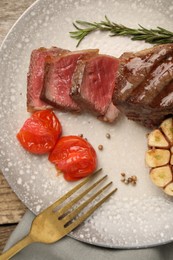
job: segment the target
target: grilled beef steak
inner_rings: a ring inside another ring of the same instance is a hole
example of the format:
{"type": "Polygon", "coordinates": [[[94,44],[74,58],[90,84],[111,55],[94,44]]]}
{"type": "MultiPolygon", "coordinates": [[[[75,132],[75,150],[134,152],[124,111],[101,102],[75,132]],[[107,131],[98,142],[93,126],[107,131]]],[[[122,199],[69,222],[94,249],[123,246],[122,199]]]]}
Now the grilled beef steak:
{"type": "Polygon", "coordinates": [[[173,44],[164,44],[135,53],[124,53],[120,58],[120,64],[117,76],[116,84],[113,96],[113,104],[131,120],[137,121],[150,128],[154,127],[160,124],[163,119],[168,116],[173,114],[173,44]]]}
{"type": "Polygon", "coordinates": [[[51,58],[60,56],[70,51],[55,47],[48,49],[42,47],[42,48],[37,49],[32,51],[30,62],[29,71],[27,77],[27,109],[30,113],[36,110],[41,110],[45,109],[50,108],[50,105],[49,105],[41,100],[40,101],[40,96],[43,86],[45,68],[46,60],[51,58]]]}
{"type": "Polygon", "coordinates": [[[85,50],[73,52],[66,54],[59,58],[56,58],[52,61],[46,65],[44,84],[41,95],[41,99],[54,106],[54,107],[62,109],[68,111],[80,111],[81,109],[79,105],[71,98],[70,93],[72,81],[72,77],[77,66],[78,62],[87,60],[88,59],[98,54],[98,50],[94,50],[85,50]]]}
{"type": "Polygon", "coordinates": [[[115,58],[107,55],[98,55],[93,57],[85,62],[81,61],[78,65],[75,72],[73,76],[72,84],[71,93],[72,98],[85,110],[90,111],[103,119],[103,120],[111,122],[117,117],[118,110],[115,107],[112,102],[112,98],[113,92],[115,85],[116,76],[116,72],[118,68],[119,61],[115,58]]]}

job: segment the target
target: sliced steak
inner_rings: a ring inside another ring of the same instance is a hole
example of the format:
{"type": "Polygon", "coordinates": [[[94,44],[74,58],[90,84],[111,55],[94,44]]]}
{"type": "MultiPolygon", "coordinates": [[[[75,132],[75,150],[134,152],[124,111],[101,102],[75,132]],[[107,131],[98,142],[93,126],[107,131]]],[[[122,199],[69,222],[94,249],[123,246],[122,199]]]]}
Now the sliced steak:
{"type": "Polygon", "coordinates": [[[119,62],[116,58],[106,55],[98,55],[90,59],[85,62],[81,61],[78,65],[74,74],[72,83],[71,94],[72,97],[83,109],[91,112],[102,118],[103,120],[112,122],[117,116],[118,109],[113,105],[112,100],[113,91],[115,87],[116,73],[118,68],[119,62]]]}
{"type": "Polygon", "coordinates": [[[55,47],[48,49],[42,47],[42,48],[37,49],[32,51],[30,62],[29,71],[27,77],[27,109],[30,113],[36,110],[40,110],[48,108],[50,108],[50,105],[40,100],[40,96],[43,86],[44,77],[44,73],[46,61],[47,59],[51,59],[53,57],[58,57],[70,51],[55,47]]]}
{"type": "Polygon", "coordinates": [[[125,53],[120,58],[120,64],[118,72],[116,85],[113,96],[113,102],[117,108],[125,114],[128,118],[139,122],[148,127],[152,128],[160,124],[164,118],[173,114],[173,44],[164,44],[135,53],[125,53]]]}
{"type": "Polygon", "coordinates": [[[44,87],[43,87],[41,95],[41,99],[45,101],[55,107],[61,109],[68,111],[80,111],[81,109],[79,105],[71,98],[70,93],[72,81],[72,77],[76,68],[77,64],[81,61],[84,61],[98,54],[98,50],[96,49],[94,50],[84,50],[80,51],[72,52],[61,57],[60,58],[56,58],[52,61],[46,65],[46,71],[44,83],[44,87]]]}

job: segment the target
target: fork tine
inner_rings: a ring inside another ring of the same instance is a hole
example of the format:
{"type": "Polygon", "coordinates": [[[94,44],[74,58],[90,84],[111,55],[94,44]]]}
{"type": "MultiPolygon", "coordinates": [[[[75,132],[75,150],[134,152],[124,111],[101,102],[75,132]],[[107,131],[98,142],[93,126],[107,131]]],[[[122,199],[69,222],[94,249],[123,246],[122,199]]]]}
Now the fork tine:
{"type": "Polygon", "coordinates": [[[77,202],[80,200],[88,193],[99,184],[108,176],[106,175],[104,176],[92,185],[87,189],[80,194],[78,196],[68,203],[63,207],[60,209],[55,213],[58,216],[56,217],[60,217],[62,215],[69,209],[77,202]]]}
{"type": "Polygon", "coordinates": [[[114,193],[117,191],[117,188],[112,191],[96,204],[92,207],[85,213],[76,220],[70,224],[66,227],[66,232],[70,233],[68,232],[70,232],[78,226],[84,221],[98,208],[114,193]]]}
{"type": "MultiPolygon", "coordinates": [[[[82,209],[83,209],[91,202],[100,194],[113,183],[111,182],[108,183],[108,184],[103,187],[97,192],[84,202],[78,207],[71,212],[62,219],[63,223],[65,224],[72,220],[74,217],[80,213],[82,209]]],[[[82,196],[81,197],[82,199],[82,196]]]]}
{"type": "Polygon", "coordinates": [[[45,210],[51,210],[58,206],[59,205],[63,202],[78,190],[88,182],[89,182],[89,181],[93,176],[94,175],[98,173],[103,169],[101,168],[100,168],[91,175],[87,177],[81,182],[72,189],[66,193],[66,194],[61,197],[45,210]]]}

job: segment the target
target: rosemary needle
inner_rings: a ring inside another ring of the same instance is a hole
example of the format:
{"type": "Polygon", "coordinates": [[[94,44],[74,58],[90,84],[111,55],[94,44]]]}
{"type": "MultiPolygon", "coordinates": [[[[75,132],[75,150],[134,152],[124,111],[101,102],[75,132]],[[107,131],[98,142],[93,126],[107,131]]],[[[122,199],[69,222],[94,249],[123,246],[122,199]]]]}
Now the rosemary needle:
{"type": "Polygon", "coordinates": [[[137,29],[127,27],[121,24],[118,24],[110,21],[107,16],[105,16],[105,20],[100,22],[93,22],[93,23],[85,21],[78,20],[74,23],[73,24],[76,29],[76,31],[74,31],[70,32],[70,36],[75,39],[78,40],[77,46],[80,46],[79,45],[84,38],[91,33],[95,31],[108,31],[110,32],[110,36],[126,36],[131,37],[132,40],[136,40],[140,41],[143,40],[148,43],[154,44],[158,44],[173,43],[173,32],[172,32],[161,27],[156,27],[156,29],[148,29],[140,25],[137,29]]]}

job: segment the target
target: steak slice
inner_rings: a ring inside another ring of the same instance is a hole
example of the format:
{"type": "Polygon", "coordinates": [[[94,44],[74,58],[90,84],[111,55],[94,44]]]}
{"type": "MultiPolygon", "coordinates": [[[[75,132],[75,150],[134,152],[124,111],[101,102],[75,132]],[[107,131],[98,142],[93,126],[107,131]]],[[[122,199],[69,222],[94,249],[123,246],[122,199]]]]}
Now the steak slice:
{"type": "Polygon", "coordinates": [[[61,56],[61,55],[66,53],[70,51],[55,47],[48,49],[41,47],[41,48],[33,50],[31,55],[30,62],[29,71],[27,77],[27,108],[28,112],[32,112],[36,110],[40,110],[50,108],[51,106],[40,99],[40,95],[43,87],[44,77],[44,73],[46,61],[47,59],[51,59],[53,57],[61,56]]]}
{"type": "Polygon", "coordinates": [[[152,128],[158,126],[164,118],[173,114],[173,44],[163,44],[135,53],[125,53],[120,58],[120,64],[117,76],[116,88],[115,88],[113,96],[113,102],[117,108],[121,111],[130,119],[139,122],[145,126],[152,128]]]}
{"type": "Polygon", "coordinates": [[[98,50],[96,49],[92,49],[94,50],[85,50],[73,52],[66,54],[59,58],[56,58],[52,61],[46,65],[46,70],[44,84],[41,95],[41,99],[45,101],[55,107],[61,109],[68,111],[80,111],[81,109],[79,105],[71,98],[70,93],[71,86],[72,82],[72,77],[77,65],[79,61],[83,61],[88,59],[98,54],[98,50]]]}
{"type": "Polygon", "coordinates": [[[98,55],[93,57],[85,62],[81,61],[78,65],[73,77],[71,92],[72,97],[83,109],[91,112],[95,114],[104,121],[108,121],[112,122],[117,116],[117,110],[112,102],[113,89],[114,91],[116,76],[116,72],[118,68],[119,62],[116,58],[106,55],[98,55]]]}

